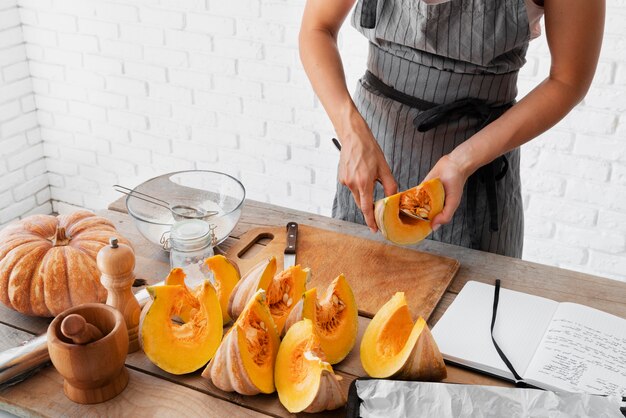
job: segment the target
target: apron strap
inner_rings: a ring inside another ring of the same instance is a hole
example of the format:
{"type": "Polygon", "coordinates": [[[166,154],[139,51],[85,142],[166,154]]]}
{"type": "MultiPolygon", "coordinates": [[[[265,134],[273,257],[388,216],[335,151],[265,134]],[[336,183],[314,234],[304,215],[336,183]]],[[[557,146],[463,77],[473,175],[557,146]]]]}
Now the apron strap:
{"type": "Polygon", "coordinates": [[[438,105],[434,103],[414,97],[397,90],[391,86],[386,84],[372,73],[367,69],[362,79],[368,85],[386,97],[403,104],[421,111],[427,111],[438,107],[438,105]]]}
{"type": "Polygon", "coordinates": [[[375,28],[377,15],[377,0],[363,0],[362,3],[361,15],[360,20],[360,24],[362,28],[371,29],[375,28]]]}
{"type": "MultiPolygon", "coordinates": [[[[471,116],[479,118],[485,121],[489,118],[494,109],[482,100],[470,98],[465,98],[454,102],[435,106],[421,113],[414,119],[413,124],[419,132],[425,132],[443,123],[459,119],[464,116],[471,116]]],[[[486,125],[483,121],[480,129],[486,125]]]]}

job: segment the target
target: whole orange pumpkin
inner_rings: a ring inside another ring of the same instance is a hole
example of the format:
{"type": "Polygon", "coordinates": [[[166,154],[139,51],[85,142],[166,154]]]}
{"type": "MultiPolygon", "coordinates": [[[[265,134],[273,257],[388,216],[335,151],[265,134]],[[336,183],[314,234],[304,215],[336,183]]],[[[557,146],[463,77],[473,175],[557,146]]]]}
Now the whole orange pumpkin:
{"type": "Polygon", "coordinates": [[[118,234],[112,222],[91,212],[82,210],[66,215],[33,215],[12,224],[0,231],[0,301],[8,307],[25,314],[44,317],[55,316],[70,307],[89,302],[106,302],[107,290],[100,284],[100,273],[96,264],[97,253],[114,235],[121,243],[130,243],[118,234]]]}

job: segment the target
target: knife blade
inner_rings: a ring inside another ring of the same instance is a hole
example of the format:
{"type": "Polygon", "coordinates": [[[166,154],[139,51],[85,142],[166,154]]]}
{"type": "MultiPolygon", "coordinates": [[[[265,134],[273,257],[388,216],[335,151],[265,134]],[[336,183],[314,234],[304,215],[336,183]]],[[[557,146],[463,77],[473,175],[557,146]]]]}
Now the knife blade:
{"type": "Polygon", "coordinates": [[[286,237],[286,246],[284,252],[284,270],[296,264],[297,235],[298,231],[298,224],[295,222],[289,222],[286,227],[287,234],[286,237]]]}

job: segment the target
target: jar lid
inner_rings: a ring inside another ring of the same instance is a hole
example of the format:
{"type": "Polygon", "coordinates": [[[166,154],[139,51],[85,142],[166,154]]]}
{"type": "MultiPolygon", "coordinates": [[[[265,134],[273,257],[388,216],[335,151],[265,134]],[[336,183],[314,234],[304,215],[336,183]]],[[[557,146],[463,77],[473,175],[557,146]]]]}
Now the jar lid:
{"type": "Polygon", "coordinates": [[[203,248],[211,244],[213,236],[212,228],[210,224],[205,221],[197,219],[191,219],[189,220],[185,220],[174,223],[170,232],[170,241],[173,248],[183,250],[193,250],[203,248]]]}

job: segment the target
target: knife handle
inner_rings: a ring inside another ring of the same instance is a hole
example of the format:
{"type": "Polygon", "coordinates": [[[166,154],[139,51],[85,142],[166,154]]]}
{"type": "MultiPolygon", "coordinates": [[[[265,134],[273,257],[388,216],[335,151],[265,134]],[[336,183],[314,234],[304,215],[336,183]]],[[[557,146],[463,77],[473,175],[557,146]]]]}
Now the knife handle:
{"type": "Polygon", "coordinates": [[[287,244],[283,254],[296,254],[297,236],[298,228],[298,224],[295,222],[289,222],[286,227],[287,229],[287,244]]]}

